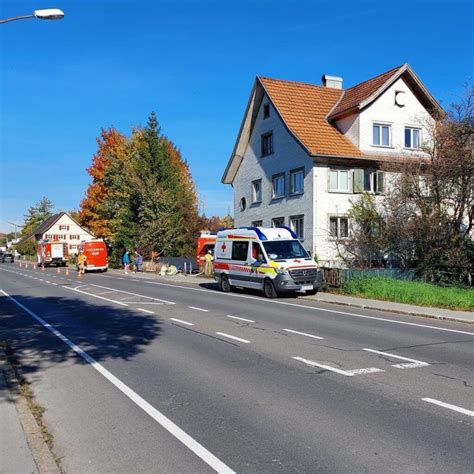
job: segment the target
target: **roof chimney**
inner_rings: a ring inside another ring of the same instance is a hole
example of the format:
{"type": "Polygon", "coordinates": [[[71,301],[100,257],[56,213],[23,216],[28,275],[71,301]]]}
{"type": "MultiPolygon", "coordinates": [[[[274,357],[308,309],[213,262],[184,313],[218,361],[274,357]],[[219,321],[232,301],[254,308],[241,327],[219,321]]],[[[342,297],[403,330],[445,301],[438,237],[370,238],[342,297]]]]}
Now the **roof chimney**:
{"type": "Polygon", "coordinates": [[[325,87],[329,88],[342,89],[342,84],[343,80],[342,77],[326,75],[326,74],[322,76],[322,82],[324,86],[325,87]]]}

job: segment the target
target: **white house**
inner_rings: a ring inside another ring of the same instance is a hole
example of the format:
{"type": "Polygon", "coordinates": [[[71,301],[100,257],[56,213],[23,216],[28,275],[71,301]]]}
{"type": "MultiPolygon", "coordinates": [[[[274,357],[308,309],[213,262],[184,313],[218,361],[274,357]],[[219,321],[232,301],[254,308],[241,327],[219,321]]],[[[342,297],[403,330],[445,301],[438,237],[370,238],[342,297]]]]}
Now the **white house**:
{"type": "Polygon", "coordinates": [[[420,144],[429,136],[424,124],[429,123],[443,110],[409,66],[405,64],[345,90],[342,87],[342,78],[324,75],[323,86],[256,76],[235,146],[221,181],[234,187],[234,214],[236,226],[265,226],[286,225],[296,231],[306,248],[321,261],[329,263],[338,259],[334,238],[347,236],[349,229],[347,213],[356,194],[365,191],[371,192],[383,198],[387,178],[380,168],[384,164],[420,155],[420,144]]]}
{"type": "Polygon", "coordinates": [[[55,214],[43,222],[30,234],[21,239],[22,242],[33,239],[33,237],[36,241],[45,240],[57,240],[67,243],[69,254],[77,254],[78,250],[78,245],[83,241],[88,241],[94,238],[92,234],[82,227],[70,216],[65,212],[60,212],[55,214]]]}

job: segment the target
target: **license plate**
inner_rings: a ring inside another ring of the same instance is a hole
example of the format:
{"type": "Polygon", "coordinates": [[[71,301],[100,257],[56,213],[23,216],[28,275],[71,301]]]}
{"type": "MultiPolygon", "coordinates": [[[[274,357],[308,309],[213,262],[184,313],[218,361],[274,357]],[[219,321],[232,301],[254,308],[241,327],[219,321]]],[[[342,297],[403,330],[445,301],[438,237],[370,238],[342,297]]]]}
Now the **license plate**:
{"type": "Polygon", "coordinates": [[[313,290],[313,285],[302,285],[301,290],[304,291],[313,290]]]}

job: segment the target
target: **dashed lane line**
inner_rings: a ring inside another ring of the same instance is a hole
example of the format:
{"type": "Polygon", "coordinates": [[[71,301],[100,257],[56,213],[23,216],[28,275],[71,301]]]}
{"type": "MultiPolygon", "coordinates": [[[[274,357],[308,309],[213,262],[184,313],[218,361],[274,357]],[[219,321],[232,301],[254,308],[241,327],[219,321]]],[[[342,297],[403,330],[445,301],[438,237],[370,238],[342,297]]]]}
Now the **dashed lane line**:
{"type": "Polygon", "coordinates": [[[138,310],[148,314],[155,314],[154,312],[143,308],[137,308],[138,310]]]}
{"type": "Polygon", "coordinates": [[[326,370],[334,372],[341,375],[348,376],[354,376],[354,373],[329,366],[324,364],[320,364],[316,362],[297,356],[292,358],[293,359],[304,363],[309,366],[321,368],[326,370]]]}
{"type": "Polygon", "coordinates": [[[217,472],[222,473],[234,473],[234,471],[178,426],[118,378],[109,371],[86,352],[35,313],[26,307],[17,300],[9,295],[5,291],[0,290],[3,294],[15,303],[46,329],[56,336],[88,363],[126,396],[186,447],[189,449],[213,469],[217,472]]]}
{"type": "MultiPolygon", "coordinates": [[[[282,301],[269,300],[253,296],[234,293],[225,293],[208,290],[201,288],[194,288],[190,286],[187,286],[150,281],[143,279],[144,283],[177,288],[193,291],[205,292],[224,297],[232,297],[256,300],[261,303],[270,304],[275,304],[295,307],[313,311],[315,311],[338,314],[365,319],[376,320],[384,322],[419,327],[434,330],[464,334],[474,336],[474,332],[465,331],[439,327],[405,321],[394,320],[390,319],[336,310],[321,308],[282,301]]],[[[117,278],[115,277],[106,277],[109,278],[117,278]]]]}
{"type": "Polygon", "coordinates": [[[321,339],[325,339],[323,337],[298,331],[290,329],[284,329],[282,330],[291,333],[308,337],[323,340],[321,339]]]}
{"type": "Polygon", "coordinates": [[[443,407],[466,415],[472,417],[474,417],[474,411],[473,411],[460,407],[440,401],[435,399],[429,398],[422,398],[422,402],[423,401],[443,407]]]}
{"type": "Polygon", "coordinates": [[[225,317],[229,318],[242,321],[251,323],[255,323],[255,321],[253,320],[248,319],[235,316],[231,315],[228,315],[225,317]]]}
{"type": "Polygon", "coordinates": [[[180,319],[174,318],[170,318],[170,320],[178,323],[190,326],[194,326],[194,323],[191,323],[180,319]]]}
{"type": "Polygon", "coordinates": [[[251,342],[251,341],[240,338],[226,333],[220,332],[216,332],[215,334],[240,342],[247,344],[250,344],[251,342]]]}
{"type": "Polygon", "coordinates": [[[204,312],[209,312],[209,310],[197,307],[192,306],[188,306],[188,308],[199,311],[204,312]]]}

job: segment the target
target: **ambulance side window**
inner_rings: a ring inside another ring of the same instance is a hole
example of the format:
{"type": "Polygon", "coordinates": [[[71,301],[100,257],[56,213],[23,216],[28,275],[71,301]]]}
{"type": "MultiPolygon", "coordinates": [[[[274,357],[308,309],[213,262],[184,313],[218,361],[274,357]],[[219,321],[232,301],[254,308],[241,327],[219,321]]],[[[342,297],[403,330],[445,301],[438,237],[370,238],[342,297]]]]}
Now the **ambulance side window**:
{"type": "Polygon", "coordinates": [[[266,263],[266,260],[264,256],[263,251],[260,244],[256,242],[252,242],[252,258],[257,261],[259,262],[266,263]]]}
{"type": "Polygon", "coordinates": [[[246,261],[247,259],[248,252],[249,242],[243,242],[235,241],[233,242],[232,251],[232,260],[235,260],[246,261]]]}

